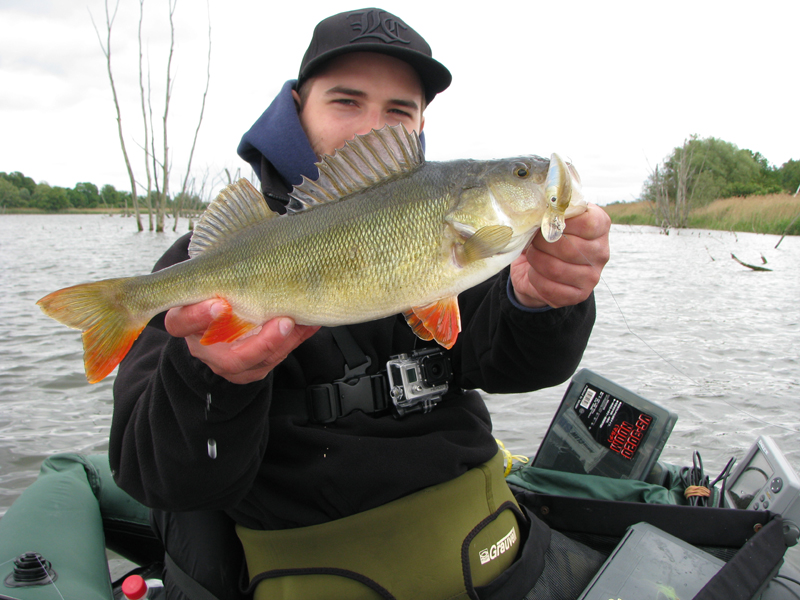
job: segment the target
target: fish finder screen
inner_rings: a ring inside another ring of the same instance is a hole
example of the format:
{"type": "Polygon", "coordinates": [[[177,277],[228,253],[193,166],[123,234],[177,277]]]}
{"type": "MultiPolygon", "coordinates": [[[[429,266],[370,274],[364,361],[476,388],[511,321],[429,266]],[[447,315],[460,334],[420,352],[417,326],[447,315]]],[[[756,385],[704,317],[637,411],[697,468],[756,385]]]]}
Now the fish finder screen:
{"type": "Polygon", "coordinates": [[[587,384],[578,398],[573,408],[594,439],[600,444],[628,460],[633,459],[654,420],[653,416],[637,409],[597,387],[587,384]]]}
{"type": "Polygon", "coordinates": [[[757,451],[750,462],[735,481],[731,483],[728,491],[729,497],[733,506],[740,509],[746,509],[750,504],[754,498],[764,487],[767,482],[772,478],[773,470],[771,466],[761,451],[757,451]]]}

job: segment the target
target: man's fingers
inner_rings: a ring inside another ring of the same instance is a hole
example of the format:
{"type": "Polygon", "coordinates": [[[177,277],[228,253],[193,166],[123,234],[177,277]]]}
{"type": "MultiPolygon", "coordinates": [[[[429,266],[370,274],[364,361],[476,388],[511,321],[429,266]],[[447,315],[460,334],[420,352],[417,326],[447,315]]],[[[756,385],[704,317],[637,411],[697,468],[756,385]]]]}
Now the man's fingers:
{"type": "MultiPolygon", "coordinates": [[[[602,209],[594,205],[589,205],[589,209],[580,215],[567,220],[564,235],[557,241],[553,243],[547,242],[542,236],[537,234],[530,247],[541,253],[555,257],[564,262],[576,265],[584,265],[588,264],[601,269],[607,262],[609,257],[607,238],[610,225],[610,218],[602,209]]],[[[529,259],[534,255],[528,252],[529,259]]]]}
{"type": "Polygon", "coordinates": [[[213,307],[217,300],[211,299],[197,304],[173,308],[168,311],[165,318],[165,326],[168,332],[174,337],[186,337],[193,335],[202,334],[214,320],[213,307]]]}
{"type": "Polygon", "coordinates": [[[296,326],[291,318],[282,317],[271,320],[264,324],[258,332],[231,342],[205,345],[200,344],[198,335],[188,336],[187,341],[191,354],[202,361],[216,374],[234,383],[243,384],[262,379],[299,345],[320,328],[315,326],[296,326]]]}
{"type": "Polygon", "coordinates": [[[554,243],[549,243],[539,235],[535,236],[533,242],[523,255],[512,264],[511,272],[512,282],[517,299],[524,305],[535,308],[544,304],[554,307],[573,305],[586,299],[600,280],[600,273],[609,259],[608,233],[610,228],[610,219],[603,209],[590,204],[588,210],[578,216],[567,220],[564,235],[554,243]]]}
{"type": "Polygon", "coordinates": [[[601,208],[593,204],[589,204],[585,212],[566,221],[565,233],[587,240],[594,240],[608,234],[611,221],[607,213],[601,208]]]}
{"type": "Polygon", "coordinates": [[[278,364],[305,339],[304,335],[310,327],[296,326],[291,318],[281,317],[270,320],[264,324],[258,333],[230,343],[230,357],[233,362],[227,368],[231,371],[242,371],[263,366],[273,367],[278,364]]]}

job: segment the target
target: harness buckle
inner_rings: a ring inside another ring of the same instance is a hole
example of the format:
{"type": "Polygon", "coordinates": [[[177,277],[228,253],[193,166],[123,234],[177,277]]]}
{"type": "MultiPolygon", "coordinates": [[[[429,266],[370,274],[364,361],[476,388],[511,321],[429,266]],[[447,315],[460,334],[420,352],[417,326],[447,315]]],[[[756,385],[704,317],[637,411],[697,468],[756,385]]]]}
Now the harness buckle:
{"type": "Polygon", "coordinates": [[[373,414],[381,412],[389,408],[389,402],[384,375],[380,374],[370,376],[365,375],[348,381],[339,380],[329,384],[321,384],[308,387],[306,400],[308,409],[309,421],[320,424],[328,424],[359,409],[366,414],[373,414]]]}

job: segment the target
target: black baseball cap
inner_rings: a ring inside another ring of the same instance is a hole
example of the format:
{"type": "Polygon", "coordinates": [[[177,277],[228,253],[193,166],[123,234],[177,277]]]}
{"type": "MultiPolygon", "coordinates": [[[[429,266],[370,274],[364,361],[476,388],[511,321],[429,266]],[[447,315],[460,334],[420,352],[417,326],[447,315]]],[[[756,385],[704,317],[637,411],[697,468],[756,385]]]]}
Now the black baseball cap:
{"type": "Polygon", "coordinates": [[[373,52],[386,54],[405,61],[415,69],[423,85],[427,103],[431,102],[437,93],[443,91],[450,85],[452,77],[448,69],[432,58],[431,47],[417,32],[400,19],[387,11],[375,7],[336,14],[323,20],[316,26],[309,46],[302,60],[298,78],[298,87],[324,63],[335,57],[352,52],[373,52]]]}

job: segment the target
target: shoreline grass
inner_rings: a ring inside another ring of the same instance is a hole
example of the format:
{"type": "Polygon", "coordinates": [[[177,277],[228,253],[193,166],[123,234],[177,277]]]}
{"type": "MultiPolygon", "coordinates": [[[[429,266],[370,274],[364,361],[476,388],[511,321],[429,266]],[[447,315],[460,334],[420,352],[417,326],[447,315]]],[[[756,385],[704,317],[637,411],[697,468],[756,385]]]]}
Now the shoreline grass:
{"type": "MultiPolygon", "coordinates": [[[[708,205],[690,210],[687,228],[760,233],[780,235],[800,235],[800,198],[787,193],[761,196],[735,197],[715,200],[708,205]]],[[[652,204],[647,202],[609,204],[603,207],[615,224],[648,225],[657,226],[652,204]]]]}

